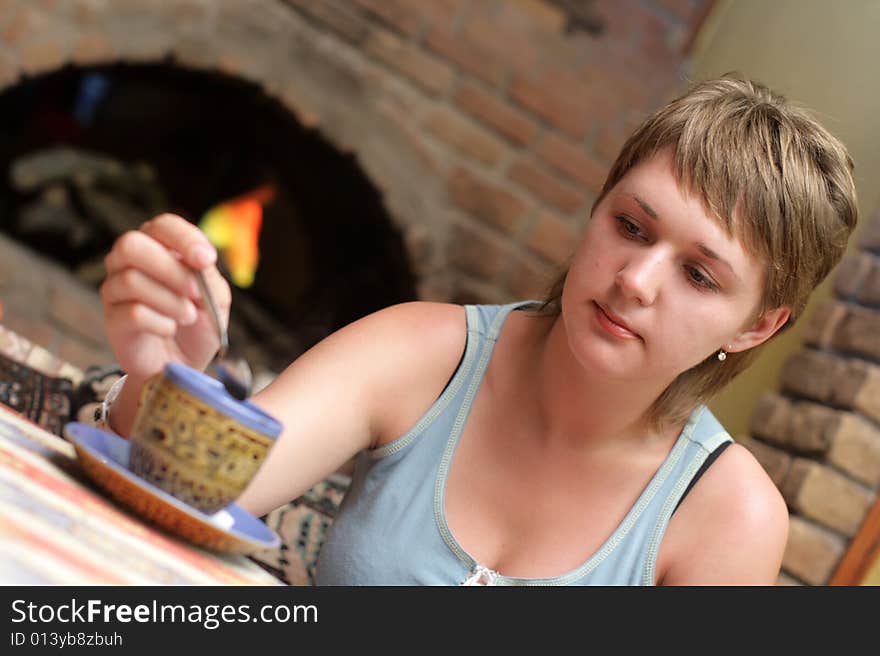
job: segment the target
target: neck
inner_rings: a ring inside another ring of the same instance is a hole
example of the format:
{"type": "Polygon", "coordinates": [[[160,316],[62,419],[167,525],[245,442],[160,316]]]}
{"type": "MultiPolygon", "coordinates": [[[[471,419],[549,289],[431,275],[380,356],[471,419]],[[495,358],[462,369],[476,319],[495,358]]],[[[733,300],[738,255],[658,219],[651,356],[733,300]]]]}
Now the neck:
{"type": "Polygon", "coordinates": [[[658,432],[648,426],[644,419],[647,411],[666,386],[655,381],[615,380],[584,369],[572,356],[561,315],[547,320],[551,325],[530,322],[524,333],[526,344],[520,364],[528,374],[513,379],[529,382],[534,428],[542,435],[561,444],[567,443],[578,450],[603,450],[655,444],[669,436],[669,431],[658,432]]]}

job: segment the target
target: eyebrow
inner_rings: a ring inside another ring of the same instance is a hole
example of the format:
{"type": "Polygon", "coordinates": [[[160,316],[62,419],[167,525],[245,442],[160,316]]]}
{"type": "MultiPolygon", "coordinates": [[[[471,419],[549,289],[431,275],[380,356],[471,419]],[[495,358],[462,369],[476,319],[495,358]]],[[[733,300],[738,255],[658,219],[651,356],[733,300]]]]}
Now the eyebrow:
{"type": "Polygon", "coordinates": [[[625,194],[636,201],[638,205],[642,208],[644,212],[654,219],[659,221],[660,218],[656,211],[646,202],[638,196],[634,194],[629,193],[625,194]]]}
{"type": "MultiPolygon", "coordinates": [[[[737,280],[741,282],[741,280],[729,262],[723,258],[716,252],[702,243],[698,243],[697,247],[705,256],[725,266],[737,280]]],[[[634,200],[648,216],[657,221],[661,220],[657,212],[644,200],[635,194],[627,193],[626,195],[634,200]]]]}

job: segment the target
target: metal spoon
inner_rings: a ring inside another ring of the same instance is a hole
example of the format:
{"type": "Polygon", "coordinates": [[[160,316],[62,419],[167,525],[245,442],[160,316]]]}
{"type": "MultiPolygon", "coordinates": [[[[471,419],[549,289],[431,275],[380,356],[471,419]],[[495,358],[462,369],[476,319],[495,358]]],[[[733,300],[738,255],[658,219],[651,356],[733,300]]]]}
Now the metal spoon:
{"type": "Polygon", "coordinates": [[[215,370],[218,378],[233,397],[239,400],[244,400],[249,397],[252,386],[253,378],[250,367],[243,358],[236,358],[228,355],[229,342],[227,329],[224,325],[213,297],[210,291],[203,271],[197,270],[195,272],[202,294],[213,320],[218,333],[220,344],[218,351],[215,357],[215,370]]]}

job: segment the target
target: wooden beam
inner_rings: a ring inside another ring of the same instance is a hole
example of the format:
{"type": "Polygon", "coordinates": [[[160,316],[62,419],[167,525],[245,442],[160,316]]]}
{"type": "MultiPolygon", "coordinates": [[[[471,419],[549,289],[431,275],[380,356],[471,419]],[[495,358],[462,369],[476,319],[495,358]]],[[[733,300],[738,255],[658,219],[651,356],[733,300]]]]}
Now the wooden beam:
{"type": "Polygon", "coordinates": [[[880,556],[880,499],[873,506],[840,562],[829,582],[831,586],[844,586],[859,585],[872,565],[880,556]]]}

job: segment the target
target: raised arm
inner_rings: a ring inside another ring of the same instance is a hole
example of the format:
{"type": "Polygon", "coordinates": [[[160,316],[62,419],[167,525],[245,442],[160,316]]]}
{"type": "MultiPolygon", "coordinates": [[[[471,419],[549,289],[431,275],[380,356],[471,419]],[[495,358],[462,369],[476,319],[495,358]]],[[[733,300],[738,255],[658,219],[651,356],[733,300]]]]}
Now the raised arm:
{"type": "Polygon", "coordinates": [[[295,361],[270,385],[254,397],[253,401],[282,422],[286,428],[253,481],[237,503],[255,514],[260,515],[300,495],[359,451],[394,439],[411,427],[439,395],[453,372],[464,347],[465,325],[463,308],[451,305],[413,302],[389,307],[359,320],[329,336],[295,361]]]}
{"type": "MultiPolygon", "coordinates": [[[[284,430],[258,473],[238,503],[259,516],[301,494],[361,450],[396,437],[414,424],[441,392],[455,368],[464,347],[466,330],[463,307],[453,305],[413,302],[386,308],[344,327],[299,357],[271,384],[251,399],[284,424],[284,430]]],[[[115,355],[129,377],[110,415],[110,425],[119,435],[129,434],[144,381],[174,360],[203,370],[219,347],[215,330],[202,304],[192,269],[205,270],[222,311],[228,317],[230,289],[214,267],[216,253],[202,231],[179,216],[163,215],[144,225],[141,229],[121,236],[105,261],[108,275],[101,289],[107,330],[115,355]]]]}

